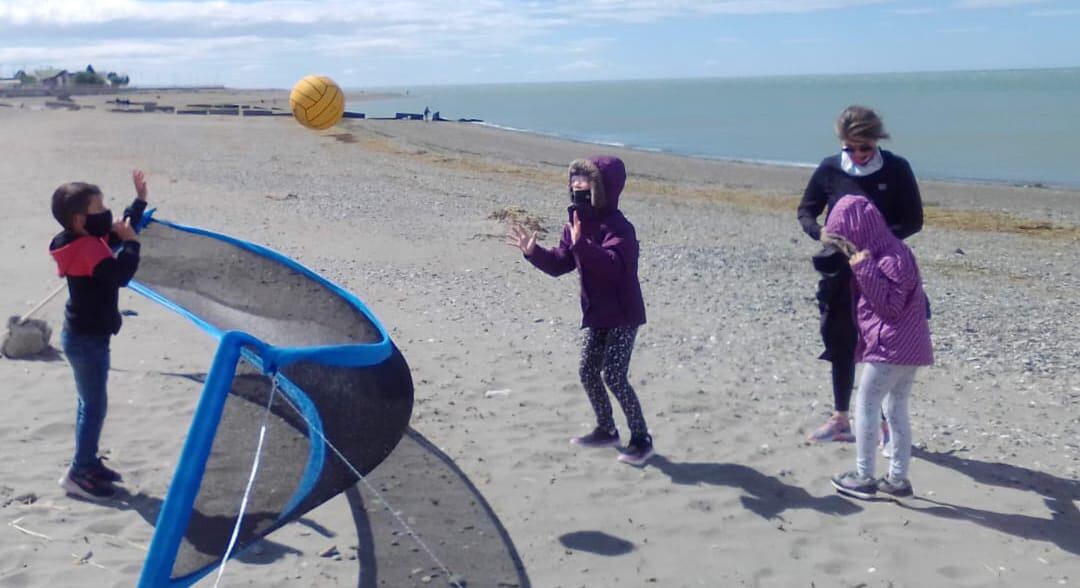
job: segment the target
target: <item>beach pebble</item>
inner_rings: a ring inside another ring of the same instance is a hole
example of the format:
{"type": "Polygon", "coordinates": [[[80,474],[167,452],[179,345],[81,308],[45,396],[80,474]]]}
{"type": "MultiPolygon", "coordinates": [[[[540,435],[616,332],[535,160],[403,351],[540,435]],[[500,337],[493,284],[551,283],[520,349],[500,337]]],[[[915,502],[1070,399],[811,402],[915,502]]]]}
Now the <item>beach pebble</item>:
{"type": "Polygon", "coordinates": [[[489,398],[504,397],[509,395],[510,391],[509,389],[497,389],[485,392],[485,398],[489,398]]]}

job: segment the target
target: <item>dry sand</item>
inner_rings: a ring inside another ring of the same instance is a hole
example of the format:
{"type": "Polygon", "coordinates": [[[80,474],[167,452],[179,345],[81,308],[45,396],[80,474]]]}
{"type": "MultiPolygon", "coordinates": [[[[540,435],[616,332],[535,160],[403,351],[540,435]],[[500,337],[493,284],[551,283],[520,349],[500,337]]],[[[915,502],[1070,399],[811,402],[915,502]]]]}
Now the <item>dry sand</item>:
{"type": "MultiPolygon", "coordinates": [[[[281,250],[360,295],[388,327],[412,367],[417,399],[412,424],[453,458],[483,493],[511,535],[535,586],[1051,586],[1080,584],[1080,297],[1080,194],[1069,191],[924,182],[928,224],[912,241],[936,312],[932,324],[939,364],[920,373],[913,402],[915,500],[860,502],[835,496],[827,478],[854,464],[852,444],[807,445],[805,435],[829,413],[828,365],[820,361],[811,254],[816,246],[799,231],[793,207],[810,170],[725,163],[608,149],[625,158],[631,175],[623,205],[642,242],[641,276],[649,313],[630,370],[660,453],[641,470],[617,463],[615,450],[577,451],[566,440],[590,427],[591,414],[576,373],[579,314],[576,279],[547,279],[500,241],[509,217],[547,229],[550,246],[564,219],[564,164],[599,147],[453,123],[358,121],[316,134],[286,119],[107,113],[103,97],[75,100],[98,108],[71,112],[41,110],[33,99],[0,110],[1,162],[0,309],[23,313],[58,282],[45,247],[56,230],[46,201],[57,184],[77,178],[99,183],[114,209],[130,200],[129,170],[144,168],[161,217],[224,232],[281,250]]],[[[59,352],[37,361],[0,360],[6,400],[0,424],[0,586],[133,586],[153,530],[139,503],[95,505],[64,498],[56,484],[72,454],[75,397],[70,369],[59,352]]],[[[164,496],[199,390],[197,383],[173,375],[206,372],[214,344],[192,325],[130,291],[123,291],[120,307],[134,312],[114,342],[109,411],[102,442],[133,496],[164,496]]],[[[276,533],[226,571],[225,585],[341,586],[357,584],[357,560],[319,557],[324,549],[358,542],[348,503],[339,497],[276,533]]],[[[219,94],[223,102],[284,99],[283,93],[219,94]]],[[[40,314],[58,331],[63,319],[59,300],[40,314]]],[[[207,97],[165,97],[180,104],[207,97]]]]}

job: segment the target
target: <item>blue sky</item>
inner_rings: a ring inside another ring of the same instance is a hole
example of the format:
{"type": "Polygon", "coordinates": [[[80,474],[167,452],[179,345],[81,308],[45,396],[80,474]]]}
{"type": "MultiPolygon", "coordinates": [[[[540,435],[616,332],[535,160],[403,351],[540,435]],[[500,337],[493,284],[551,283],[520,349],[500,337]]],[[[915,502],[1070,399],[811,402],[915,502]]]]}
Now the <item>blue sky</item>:
{"type": "Polygon", "coordinates": [[[1080,66],[1080,0],[447,0],[411,1],[273,0],[155,1],[133,0],[0,0],[0,76],[11,75],[17,68],[51,66],[72,69],[91,63],[98,69],[128,73],[134,84],[224,84],[236,87],[288,87],[306,73],[325,73],[349,88],[435,84],[845,73],[1080,66]]]}

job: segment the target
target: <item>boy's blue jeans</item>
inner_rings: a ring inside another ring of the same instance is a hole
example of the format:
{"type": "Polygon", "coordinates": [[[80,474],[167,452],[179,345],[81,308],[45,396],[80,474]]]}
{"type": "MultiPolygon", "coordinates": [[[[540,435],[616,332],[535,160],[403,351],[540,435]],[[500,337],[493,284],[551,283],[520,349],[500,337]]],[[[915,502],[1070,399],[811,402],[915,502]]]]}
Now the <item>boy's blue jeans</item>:
{"type": "Polygon", "coordinates": [[[72,333],[65,329],[61,332],[61,341],[63,349],[73,370],[79,399],[77,411],[75,431],[75,453],[72,465],[74,471],[84,470],[96,464],[98,459],[99,442],[107,409],[107,381],[110,364],[110,343],[111,335],[85,335],[72,333]]]}

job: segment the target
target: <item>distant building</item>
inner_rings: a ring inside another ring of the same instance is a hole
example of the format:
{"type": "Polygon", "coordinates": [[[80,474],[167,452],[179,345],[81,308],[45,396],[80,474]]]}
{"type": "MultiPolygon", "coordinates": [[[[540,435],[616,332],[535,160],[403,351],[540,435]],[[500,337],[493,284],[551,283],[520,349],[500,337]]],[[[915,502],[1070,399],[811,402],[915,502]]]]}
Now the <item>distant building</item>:
{"type": "Polygon", "coordinates": [[[73,81],[74,75],[66,70],[63,70],[55,74],[41,79],[40,83],[49,88],[66,88],[73,85],[73,81]]]}

